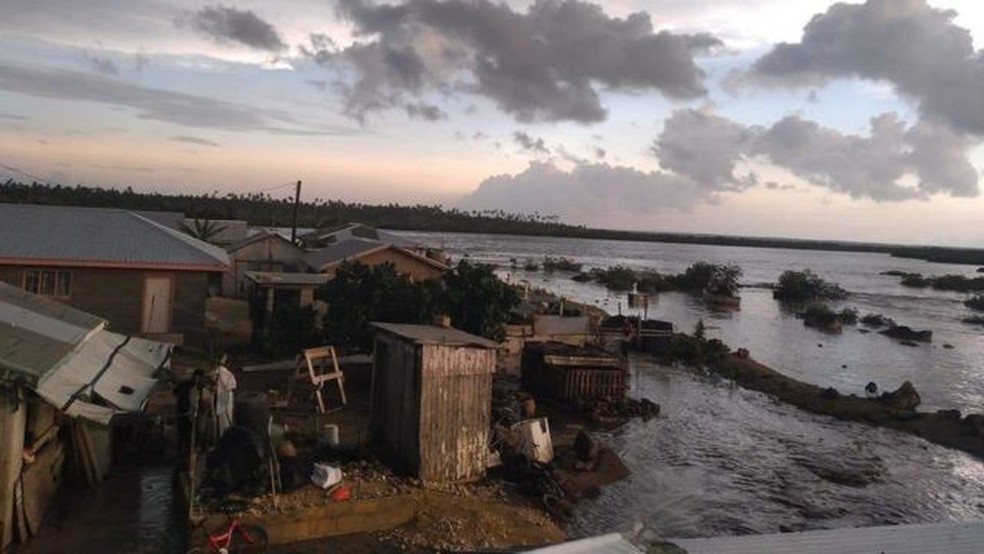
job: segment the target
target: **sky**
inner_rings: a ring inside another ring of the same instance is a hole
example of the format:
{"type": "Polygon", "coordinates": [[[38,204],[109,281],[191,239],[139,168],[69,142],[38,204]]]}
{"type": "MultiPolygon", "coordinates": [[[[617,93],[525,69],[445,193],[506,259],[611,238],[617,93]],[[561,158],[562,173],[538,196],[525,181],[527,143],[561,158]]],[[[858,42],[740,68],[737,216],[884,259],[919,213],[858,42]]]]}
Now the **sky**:
{"type": "Polygon", "coordinates": [[[968,246],[984,246],[984,3],[976,0],[874,0],[839,3],[816,0],[509,0],[274,0],[210,3],[206,0],[1,0],[0,5],[0,179],[183,193],[292,193],[287,183],[303,180],[303,198],[372,203],[436,204],[463,209],[551,215],[569,223],[619,229],[968,246]]]}

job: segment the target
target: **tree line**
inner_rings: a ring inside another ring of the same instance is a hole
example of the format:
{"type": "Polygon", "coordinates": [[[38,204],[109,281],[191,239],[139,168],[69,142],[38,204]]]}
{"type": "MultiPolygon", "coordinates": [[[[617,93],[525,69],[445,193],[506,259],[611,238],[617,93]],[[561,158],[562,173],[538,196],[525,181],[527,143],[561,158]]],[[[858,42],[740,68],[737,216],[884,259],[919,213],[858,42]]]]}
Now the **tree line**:
{"type": "MultiPolygon", "coordinates": [[[[394,203],[375,205],[316,198],[299,204],[298,226],[314,228],[333,226],[340,223],[357,222],[377,227],[402,230],[524,235],[672,243],[882,253],[943,263],[984,265],[984,249],[894,245],[870,243],[762,237],[751,237],[601,229],[562,223],[555,214],[518,214],[497,210],[468,211],[423,204],[403,206],[394,203]]],[[[267,192],[238,193],[168,194],[135,191],[130,187],[123,189],[60,185],[34,182],[26,184],[9,180],[0,185],[0,202],[123,208],[133,210],[183,212],[186,217],[198,219],[239,219],[255,226],[288,227],[293,223],[293,202],[291,198],[275,198],[267,192]]]]}

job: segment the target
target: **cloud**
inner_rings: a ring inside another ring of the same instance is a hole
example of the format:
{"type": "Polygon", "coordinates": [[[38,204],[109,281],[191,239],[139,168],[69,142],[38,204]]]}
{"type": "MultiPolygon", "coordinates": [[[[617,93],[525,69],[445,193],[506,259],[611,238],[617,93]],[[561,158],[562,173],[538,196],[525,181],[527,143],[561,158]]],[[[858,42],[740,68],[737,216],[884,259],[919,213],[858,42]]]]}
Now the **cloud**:
{"type": "Polygon", "coordinates": [[[192,136],[187,136],[183,135],[181,136],[174,136],[170,137],[170,140],[180,142],[199,145],[203,146],[216,147],[222,146],[218,143],[210,140],[192,136]]]}
{"type": "Polygon", "coordinates": [[[20,115],[18,114],[0,113],[0,119],[5,119],[17,121],[26,121],[30,119],[26,116],[20,115]]]}
{"type": "Polygon", "coordinates": [[[869,198],[879,201],[896,201],[942,194],[957,197],[973,197],[979,193],[977,172],[966,157],[975,143],[972,139],[936,122],[920,121],[908,127],[892,112],[871,119],[871,133],[867,136],[845,134],[797,116],[787,116],[770,127],[744,126],[716,114],[690,110],[679,110],[669,118],[653,149],[664,168],[692,179],[700,186],[716,190],[747,187],[757,183],[755,176],[735,176],[737,163],[745,160],[760,159],[791,172],[814,185],[857,198],[869,198]],[[905,177],[915,178],[915,184],[906,183],[905,177]]]}
{"type": "Polygon", "coordinates": [[[302,127],[288,115],[270,110],[261,110],[203,96],[137,86],[101,75],[61,69],[13,65],[0,61],[0,90],[37,97],[125,106],[136,110],[139,118],[162,121],[186,126],[231,131],[260,130],[276,134],[307,135],[335,135],[352,133],[351,129],[328,127],[319,128],[306,124],[302,127]]]}
{"type": "Polygon", "coordinates": [[[435,121],[447,119],[447,115],[442,109],[437,106],[421,102],[408,102],[404,107],[407,115],[413,118],[422,119],[428,121],[435,121]]]}
{"type": "Polygon", "coordinates": [[[916,101],[925,120],[943,120],[953,128],[977,135],[984,135],[984,51],[975,51],[970,31],[952,24],[956,12],[933,8],[923,0],[869,0],[861,5],[835,4],[826,12],[815,16],[805,27],[800,43],[781,43],[755,62],[750,75],[754,82],[777,84],[808,84],[839,78],[858,78],[890,82],[899,93],[916,101]]]}
{"type": "Polygon", "coordinates": [[[456,207],[467,210],[501,209],[513,213],[558,215],[562,220],[601,224],[620,214],[640,216],[661,212],[690,210],[708,197],[708,192],[687,178],[665,172],[644,172],[632,168],[608,165],[603,163],[578,165],[569,171],[564,171],[549,163],[535,162],[520,174],[494,176],[483,181],[475,191],[460,201],[456,207]]]}
{"type": "Polygon", "coordinates": [[[707,111],[689,110],[677,110],[666,120],[663,132],[657,140],[653,149],[663,168],[691,177],[696,183],[710,188],[736,187],[743,183],[735,175],[735,164],[747,149],[752,137],[752,131],[735,122],[707,111]]]}
{"type": "Polygon", "coordinates": [[[250,10],[240,10],[234,7],[218,5],[204,8],[179,21],[178,25],[186,25],[201,34],[207,36],[220,43],[237,43],[251,48],[273,52],[283,51],[287,46],[274,26],[262,19],[250,10]]]}
{"type": "Polygon", "coordinates": [[[541,138],[535,138],[525,132],[517,131],[513,135],[513,140],[525,150],[538,154],[550,154],[550,149],[546,147],[545,141],[541,138]]]}
{"type": "Polygon", "coordinates": [[[604,120],[607,114],[600,97],[600,89],[660,92],[671,99],[692,99],[704,95],[703,74],[694,62],[693,55],[721,44],[708,34],[687,35],[655,30],[648,14],[639,12],[622,19],[607,16],[600,6],[578,0],[537,0],[524,12],[515,11],[507,5],[486,0],[410,0],[401,4],[375,5],[362,0],[339,0],[339,13],[353,23],[360,40],[343,50],[313,34],[310,46],[301,50],[321,64],[342,64],[355,69],[354,82],[347,83],[347,113],[360,120],[369,112],[400,106],[406,96],[420,96],[432,91],[473,93],[491,99],[501,110],[524,122],[564,120],[591,123],[604,120]]]}
{"type": "Polygon", "coordinates": [[[112,59],[92,55],[87,51],[82,53],[88,64],[97,72],[107,76],[119,76],[119,71],[112,59]]]}

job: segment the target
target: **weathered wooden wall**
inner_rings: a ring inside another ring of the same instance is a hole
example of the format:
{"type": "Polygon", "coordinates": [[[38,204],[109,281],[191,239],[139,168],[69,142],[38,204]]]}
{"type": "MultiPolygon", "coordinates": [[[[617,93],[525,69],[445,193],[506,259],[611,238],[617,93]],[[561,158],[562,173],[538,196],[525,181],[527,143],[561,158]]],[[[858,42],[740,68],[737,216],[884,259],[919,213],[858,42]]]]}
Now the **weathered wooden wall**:
{"type": "Polygon", "coordinates": [[[484,475],[488,457],[488,436],[491,418],[492,373],[495,369],[495,351],[491,349],[455,346],[425,345],[422,352],[423,380],[420,416],[420,478],[425,481],[441,482],[474,480],[484,475]]]}
{"type": "Polygon", "coordinates": [[[4,550],[13,540],[16,525],[14,515],[14,488],[20,474],[25,426],[27,421],[27,410],[22,389],[17,388],[15,395],[0,394],[0,551],[4,550]]]}
{"type": "MultiPolygon", "coordinates": [[[[67,298],[52,298],[110,321],[110,330],[125,334],[140,334],[143,314],[144,282],[147,276],[169,276],[173,278],[171,332],[184,335],[185,341],[194,344],[203,343],[205,336],[205,307],[208,290],[208,272],[163,272],[139,270],[59,267],[54,269],[70,271],[72,275],[71,296],[67,298]]],[[[29,270],[54,268],[22,266],[0,266],[0,280],[19,288],[24,286],[24,272],[29,270]]]]}
{"type": "Polygon", "coordinates": [[[380,333],[376,339],[372,389],[372,406],[370,422],[370,438],[373,443],[382,448],[385,457],[413,474],[419,471],[420,372],[418,359],[419,351],[417,346],[385,333],[380,333]]]}
{"type": "Polygon", "coordinates": [[[248,293],[246,280],[244,275],[245,271],[266,271],[270,272],[299,271],[304,266],[303,261],[304,253],[302,249],[274,236],[269,237],[243,247],[229,254],[230,260],[229,268],[223,276],[222,283],[222,295],[232,297],[245,297],[248,293]]]}
{"type": "Polygon", "coordinates": [[[425,481],[439,482],[472,480],[483,476],[488,456],[488,436],[491,419],[492,374],[495,369],[496,351],[484,348],[436,345],[418,345],[386,333],[380,333],[377,338],[373,388],[373,403],[370,433],[373,443],[381,446],[388,457],[425,481]]]}

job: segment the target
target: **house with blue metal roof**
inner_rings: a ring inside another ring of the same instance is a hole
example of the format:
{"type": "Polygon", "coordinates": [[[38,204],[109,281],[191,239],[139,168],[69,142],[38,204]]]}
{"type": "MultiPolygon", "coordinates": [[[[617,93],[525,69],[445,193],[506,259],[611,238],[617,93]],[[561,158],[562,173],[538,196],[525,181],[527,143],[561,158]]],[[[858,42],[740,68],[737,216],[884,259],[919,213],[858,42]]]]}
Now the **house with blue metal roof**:
{"type": "Polygon", "coordinates": [[[116,209],[10,204],[0,204],[0,280],[38,295],[59,301],[110,321],[114,331],[153,337],[177,343],[203,341],[205,334],[205,308],[210,289],[217,291],[229,263],[226,251],[159,223],[145,214],[116,209]]]}

